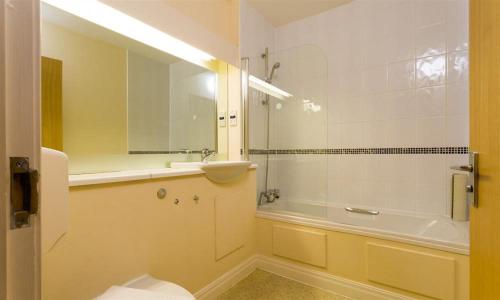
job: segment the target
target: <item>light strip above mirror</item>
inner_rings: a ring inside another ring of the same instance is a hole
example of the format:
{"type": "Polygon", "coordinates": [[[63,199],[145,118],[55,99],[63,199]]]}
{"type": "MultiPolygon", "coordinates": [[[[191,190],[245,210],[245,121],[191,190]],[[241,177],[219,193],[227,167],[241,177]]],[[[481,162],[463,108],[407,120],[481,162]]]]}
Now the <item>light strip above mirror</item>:
{"type": "Polygon", "coordinates": [[[273,85],[250,74],[249,79],[249,86],[253,88],[269,95],[275,97],[279,99],[284,100],[293,96],[293,95],[280,89],[273,85]]]}
{"type": "Polygon", "coordinates": [[[211,61],[216,58],[192,46],[132,17],[97,0],[42,0],[42,2],[57,8],[103,27],[167,53],[178,57],[201,66],[205,66],[211,61]]]}

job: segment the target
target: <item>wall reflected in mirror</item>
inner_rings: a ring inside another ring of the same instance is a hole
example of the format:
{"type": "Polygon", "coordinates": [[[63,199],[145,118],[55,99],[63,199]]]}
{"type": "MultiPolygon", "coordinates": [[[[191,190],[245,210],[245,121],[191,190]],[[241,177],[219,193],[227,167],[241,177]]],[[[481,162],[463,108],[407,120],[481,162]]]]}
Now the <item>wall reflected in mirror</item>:
{"type": "Polygon", "coordinates": [[[216,74],[213,72],[187,62],[180,60],[168,64],[128,51],[128,149],[130,154],[141,154],[176,153],[180,151],[198,151],[205,148],[215,151],[216,143],[216,74]]]}
{"type": "Polygon", "coordinates": [[[197,153],[204,148],[225,153],[226,149],[217,149],[218,142],[217,113],[218,106],[226,107],[217,101],[226,101],[218,77],[225,64],[220,63],[211,69],[201,67],[138,42],[45,4],[42,4],[41,41],[42,51],[42,142],[43,146],[63,151],[70,157],[70,173],[87,173],[168,166],[167,161],[199,160],[197,153]]]}

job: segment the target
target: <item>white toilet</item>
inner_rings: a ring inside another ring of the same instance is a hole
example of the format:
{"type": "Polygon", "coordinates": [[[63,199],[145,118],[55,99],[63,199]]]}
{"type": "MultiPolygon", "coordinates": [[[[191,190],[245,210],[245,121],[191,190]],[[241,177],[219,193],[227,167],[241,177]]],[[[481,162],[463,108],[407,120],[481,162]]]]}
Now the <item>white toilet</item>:
{"type": "Polygon", "coordinates": [[[127,283],[122,286],[113,286],[110,288],[103,294],[95,299],[100,300],[195,300],[195,297],[185,289],[180,286],[170,282],[159,280],[148,275],[144,275],[127,283]]]}

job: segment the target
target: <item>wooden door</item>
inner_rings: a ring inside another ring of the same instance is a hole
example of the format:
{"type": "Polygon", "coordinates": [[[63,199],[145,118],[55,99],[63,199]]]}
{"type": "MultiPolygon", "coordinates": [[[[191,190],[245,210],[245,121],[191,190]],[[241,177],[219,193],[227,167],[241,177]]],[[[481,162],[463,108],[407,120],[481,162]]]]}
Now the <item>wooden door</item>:
{"type": "Polygon", "coordinates": [[[46,57],[42,57],[41,66],[41,101],[42,117],[41,121],[42,131],[42,146],[56,150],[63,151],[63,134],[62,111],[62,61],[46,57]]]}
{"type": "Polygon", "coordinates": [[[470,0],[470,77],[471,81],[470,100],[470,126],[471,150],[479,152],[479,187],[478,208],[471,208],[471,253],[470,257],[471,269],[471,300],[493,300],[500,299],[500,0],[470,0]]]}
{"type": "Polygon", "coordinates": [[[10,169],[9,165],[10,157],[25,157],[29,159],[30,168],[39,170],[40,144],[40,111],[39,107],[40,99],[40,63],[39,42],[40,38],[39,1],[35,0],[0,0],[0,79],[0,236],[0,299],[20,299],[25,300],[40,299],[40,237],[39,216],[34,215],[30,216],[30,224],[21,228],[11,229],[10,182],[10,169]]]}

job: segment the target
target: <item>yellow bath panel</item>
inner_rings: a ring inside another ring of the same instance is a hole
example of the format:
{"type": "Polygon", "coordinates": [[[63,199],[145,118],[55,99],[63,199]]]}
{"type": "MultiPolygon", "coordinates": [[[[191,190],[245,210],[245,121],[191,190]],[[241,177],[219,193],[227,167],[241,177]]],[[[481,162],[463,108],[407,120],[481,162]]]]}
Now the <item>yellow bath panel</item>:
{"type": "Polygon", "coordinates": [[[319,267],[326,267],[326,247],[327,237],[326,233],[318,231],[306,230],[287,226],[275,225],[273,227],[273,243],[272,250],[274,255],[280,256],[319,267]]]}
{"type": "Polygon", "coordinates": [[[372,243],[366,243],[366,275],[368,280],[400,289],[431,297],[438,299],[449,300],[455,299],[455,259],[407,249],[372,243]]]}

